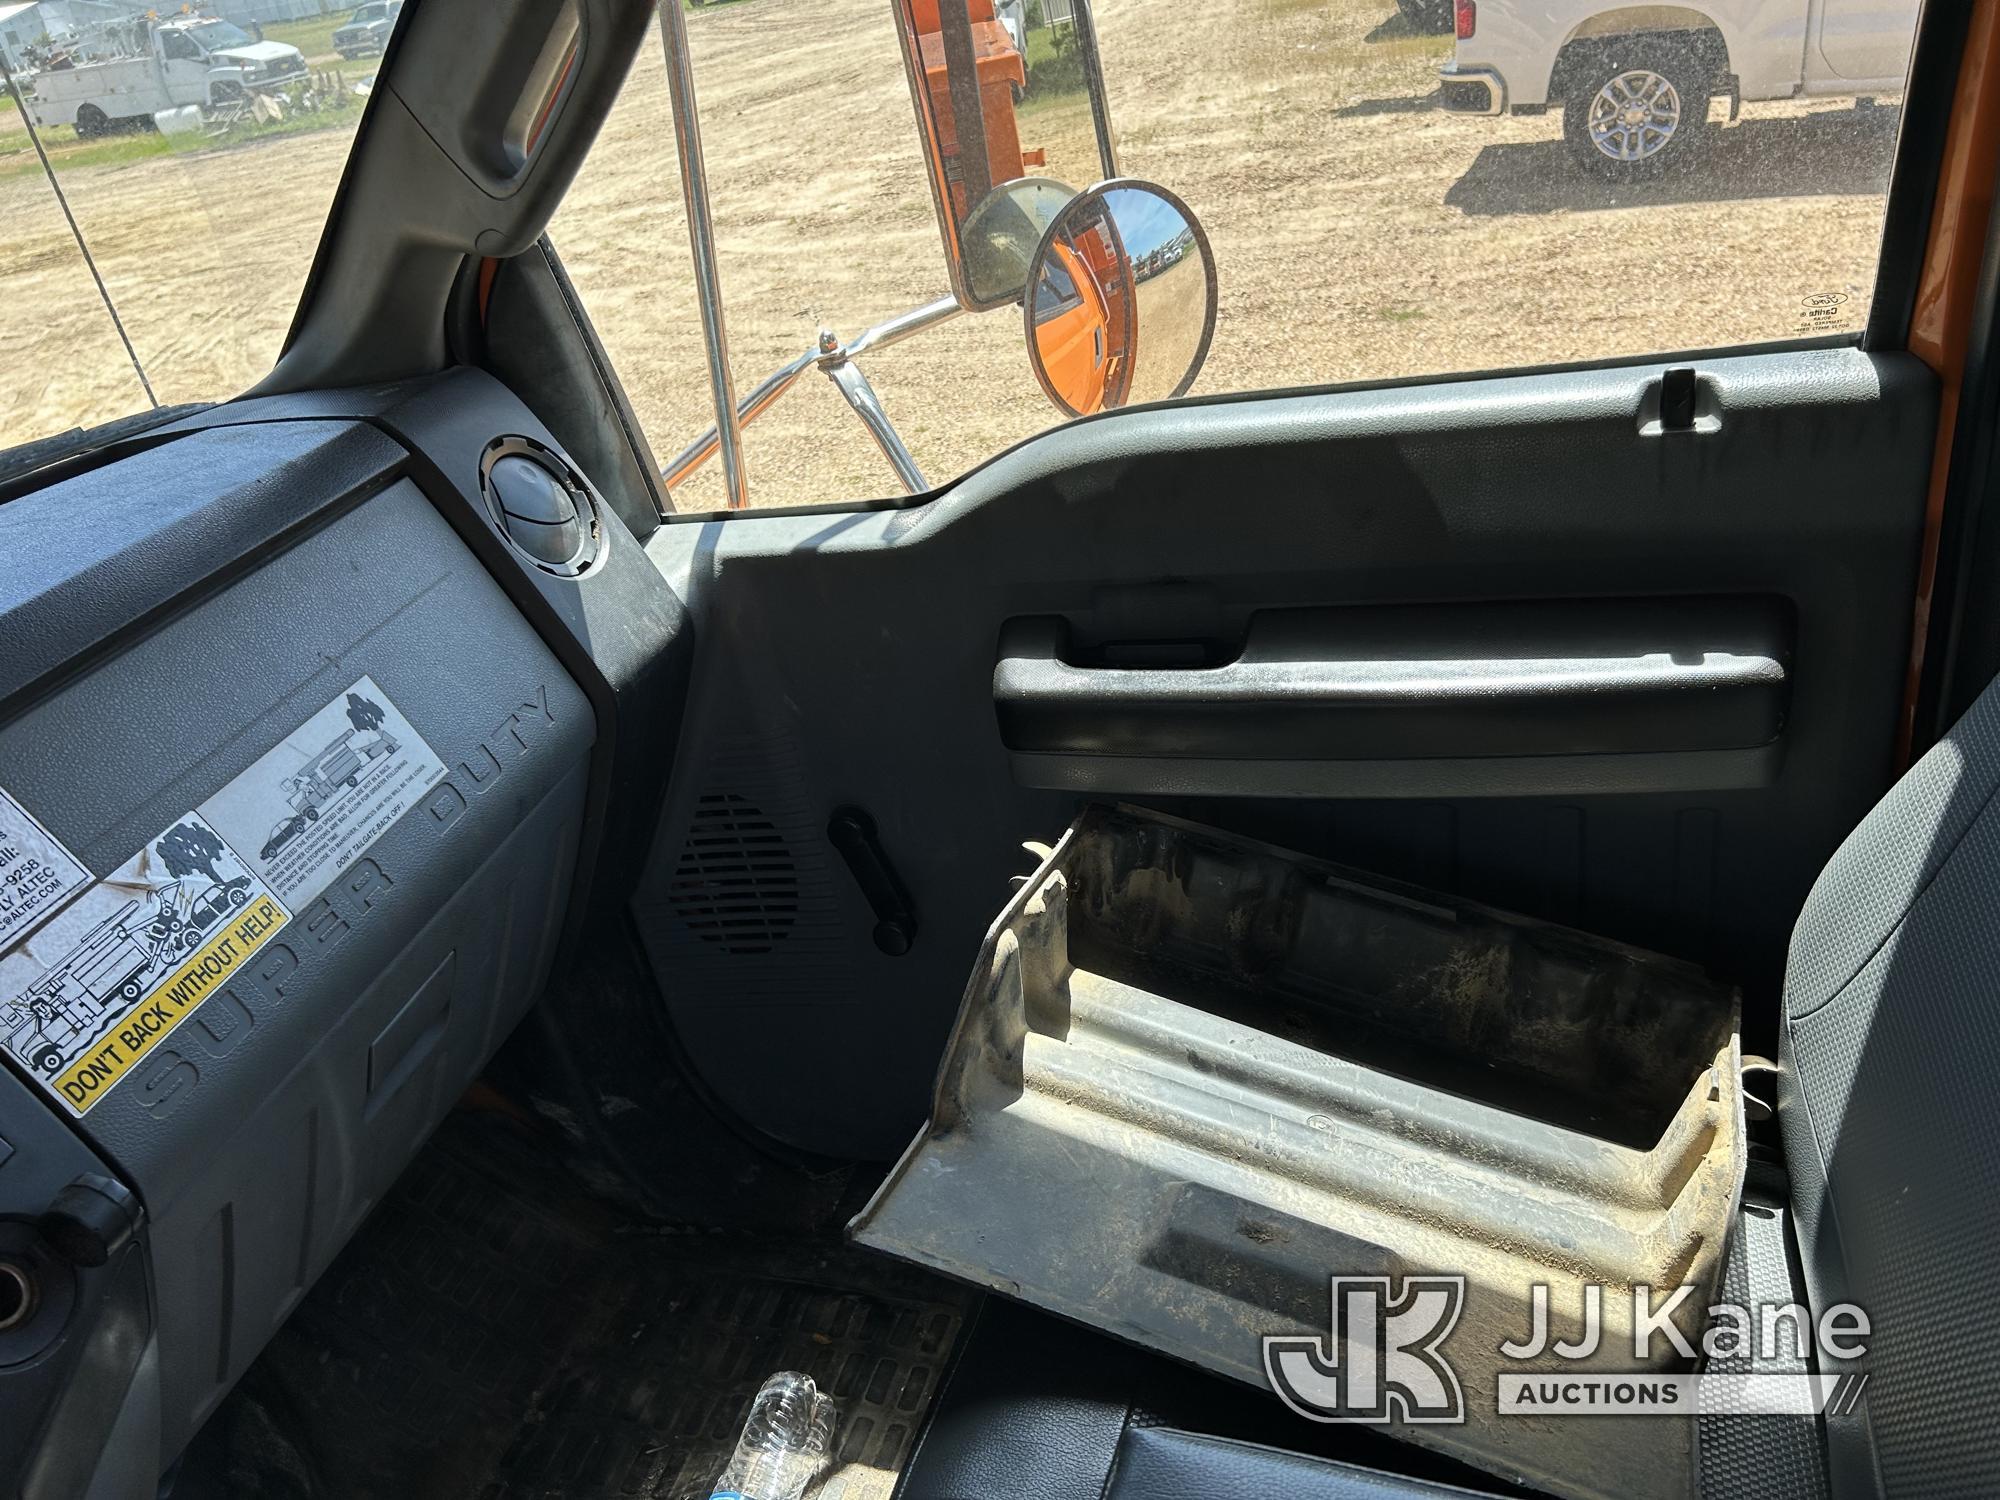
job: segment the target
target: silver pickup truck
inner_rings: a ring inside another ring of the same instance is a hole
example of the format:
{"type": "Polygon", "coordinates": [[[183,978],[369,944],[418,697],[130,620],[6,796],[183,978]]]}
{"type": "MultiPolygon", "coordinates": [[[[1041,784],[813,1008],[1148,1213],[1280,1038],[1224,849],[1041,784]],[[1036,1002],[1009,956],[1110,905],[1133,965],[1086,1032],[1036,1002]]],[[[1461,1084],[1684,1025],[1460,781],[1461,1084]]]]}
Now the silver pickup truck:
{"type": "Polygon", "coordinates": [[[1447,110],[1476,114],[1537,113],[1552,105],[1562,109],[1564,137],[1581,163],[1612,177],[1634,181],[1669,169],[1698,153],[1713,98],[1727,97],[1733,110],[1743,102],[1811,96],[1869,96],[1903,89],[1918,11],[1918,0],[1699,0],[1693,4],[1630,6],[1583,0],[1454,0],[1455,59],[1442,70],[1441,102],[1447,110]]]}

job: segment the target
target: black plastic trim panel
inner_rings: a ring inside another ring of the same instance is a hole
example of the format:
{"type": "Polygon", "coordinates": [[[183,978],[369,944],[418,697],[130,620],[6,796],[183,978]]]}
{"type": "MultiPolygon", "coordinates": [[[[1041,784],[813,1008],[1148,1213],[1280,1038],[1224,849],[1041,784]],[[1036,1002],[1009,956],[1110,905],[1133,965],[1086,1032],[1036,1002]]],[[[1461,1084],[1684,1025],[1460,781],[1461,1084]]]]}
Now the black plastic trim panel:
{"type": "Polygon", "coordinates": [[[405,459],[403,451],[381,434],[348,422],[316,421],[203,432],[147,449],[99,471],[91,483],[70,485],[63,506],[17,502],[7,509],[6,547],[0,550],[0,722],[39,685],[92,654],[134,634],[177,600],[239,571],[340,506],[357,503],[395,478],[405,459]]]}

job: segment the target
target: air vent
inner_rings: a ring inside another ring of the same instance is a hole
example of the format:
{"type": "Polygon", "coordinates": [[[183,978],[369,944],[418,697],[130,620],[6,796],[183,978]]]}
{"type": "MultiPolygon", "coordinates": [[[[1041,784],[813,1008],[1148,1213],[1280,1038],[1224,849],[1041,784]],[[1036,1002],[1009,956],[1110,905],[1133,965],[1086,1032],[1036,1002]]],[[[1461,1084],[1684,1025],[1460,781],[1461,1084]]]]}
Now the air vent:
{"type": "Polygon", "coordinates": [[[735,955],[766,954],[791,931],[799,912],[800,882],[791,851],[779,829],[755,804],[732,792],[701,795],[668,895],[678,916],[695,934],[735,955]]]}
{"type": "Polygon", "coordinates": [[[490,515],[506,541],[536,569],[569,579],[588,573],[598,555],[604,534],[593,494],[584,479],[558,453],[527,437],[509,436],[490,443],[481,459],[480,479],[490,515]]]}

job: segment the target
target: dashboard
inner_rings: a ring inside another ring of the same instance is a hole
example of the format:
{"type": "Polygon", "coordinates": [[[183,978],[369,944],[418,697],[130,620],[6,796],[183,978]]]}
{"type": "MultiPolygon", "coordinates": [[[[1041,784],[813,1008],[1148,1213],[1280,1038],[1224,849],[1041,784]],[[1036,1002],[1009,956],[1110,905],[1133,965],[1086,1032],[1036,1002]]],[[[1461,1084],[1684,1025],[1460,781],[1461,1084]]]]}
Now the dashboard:
{"type": "Polygon", "coordinates": [[[590,891],[630,880],[648,818],[604,818],[611,796],[657,805],[686,679],[687,617],[624,518],[645,522],[643,503],[592,484],[528,410],[492,378],[463,371],[409,384],[239,403],[186,419],[0,506],[0,1104],[0,1461],[34,1495],[147,1492],[577,946],[590,891]]]}

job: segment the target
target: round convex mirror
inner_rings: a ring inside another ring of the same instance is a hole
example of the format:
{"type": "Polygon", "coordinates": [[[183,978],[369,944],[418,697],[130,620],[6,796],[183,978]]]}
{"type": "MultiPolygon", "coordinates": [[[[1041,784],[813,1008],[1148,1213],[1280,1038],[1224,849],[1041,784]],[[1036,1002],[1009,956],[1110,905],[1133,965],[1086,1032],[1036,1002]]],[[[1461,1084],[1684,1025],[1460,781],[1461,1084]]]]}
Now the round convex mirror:
{"type": "Polygon", "coordinates": [[[1192,212],[1177,196],[1154,184],[1117,178],[1071,198],[1050,224],[1031,262],[1023,304],[1029,359],[1046,394],[1067,415],[1083,415],[1184,395],[1202,366],[1213,334],[1217,302],[1216,276],[1207,240],[1192,212]]]}

